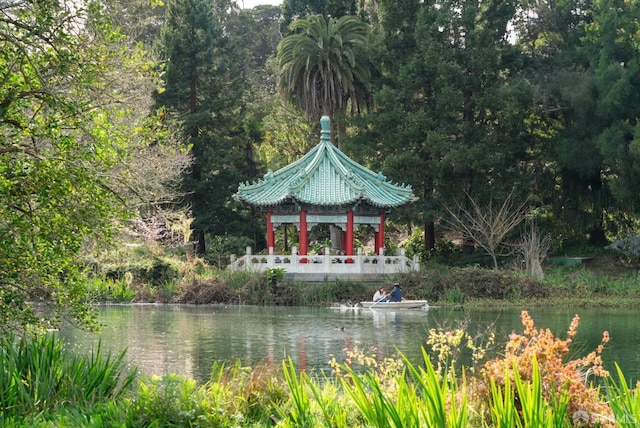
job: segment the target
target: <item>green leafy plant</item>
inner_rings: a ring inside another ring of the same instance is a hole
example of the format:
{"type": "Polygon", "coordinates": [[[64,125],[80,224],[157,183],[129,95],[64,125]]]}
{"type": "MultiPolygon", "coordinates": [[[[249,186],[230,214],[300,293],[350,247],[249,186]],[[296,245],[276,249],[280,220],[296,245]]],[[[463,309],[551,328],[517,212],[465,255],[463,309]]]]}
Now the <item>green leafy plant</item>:
{"type": "Polygon", "coordinates": [[[468,398],[466,392],[464,369],[462,373],[462,378],[459,386],[453,367],[443,376],[436,371],[426,351],[423,349],[424,368],[416,368],[403,356],[408,371],[412,374],[414,379],[420,387],[420,394],[413,394],[420,396],[421,400],[412,400],[418,403],[420,413],[424,419],[422,426],[441,426],[463,428],[469,426],[468,413],[468,398]]]}
{"type": "Polygon", "coordinates": [[[268,268],[265,272],[266,278],[267,276],[267,281],[269,285],[274,286],[283,281],[286,273],[286,269],[282,268],[268,268]]]}
{"type": "Polygon", "coordinates": [[[168,374],[161,377],[154,376],[140,381],[134,405],[135,420],[136,426],[192,426],[199,423],[212,422],[211,413],[214,409],[207,397],[206,390],[193,380],[173,374],[168,374]]]}
{"type": "Polygon", "coordinates": [[[527,427],[544,427],[553,428],[567,426],[567,412],[569,401],[569,396],[564,388],[558,396],[553,385],[551,394],[544,394],[542,384],[543,381],[539,371],[539,367],[536,357],[534,356],[531,363],[531,375],[529,381],[525,381],[520,374],[517,366],[513,366],[513,370],[519,405],[519,414],[522,418],[516,422],[518,426],[527,427]],[[547,401],[551,399],[551,404],[547,401]]]}
{"type": "Polygon", "coordinates": [[[515,366],[512,372],[514,376],[513,384],[509,375],[505,373],[505,383],[501,386],[497,386],[495,381],[491,378],[491,399],[489,403],[489,409],[493,426],[497,428],[528,427],[544,427],[555,428],[572,426],[567,411],[570,398],[566,390],[551,394],[548,400],[543,392],[542,378],[537,362],[534,357],[532,365],[532,375],[529,381],[523,379],[515,366]]]}
{"type": "Polygon", "coordinates": [[[281,414],[286,414],[295,427],[314,427],[314,421],[313,414],[311,410],[311,402],[306,390],[306,386],[310,383],[308,376],[305,372],[301,372],[299,379],[292,360],[290,358],[282,363],[284,377],[289,388],[291,405],[288,413],[281,411],[281,414]]]}
{"type": "Polygon", "coordinates": [[[446,290],[445,295],[445,301],[448,303],[462,304],[465,300],[465,296],[460,289],[461,288],[456,287],[446,290]]]}
{"type": "Polygon", "coordinates": [[[70,352],[52,335],[37,337],[26,336],[18,339],[12,334],[0,337],[1,350],[0,355],[0,406],[3,416],[36,414],[40,412],[50,412],[69,405],[84,406],[119,398],[129,389],[137,374],[137,368],[127,373],[124,362],[124,352],[114,358],[109,354],[103,354],[100,345],[89,355],[78,355],[70,352]]]}

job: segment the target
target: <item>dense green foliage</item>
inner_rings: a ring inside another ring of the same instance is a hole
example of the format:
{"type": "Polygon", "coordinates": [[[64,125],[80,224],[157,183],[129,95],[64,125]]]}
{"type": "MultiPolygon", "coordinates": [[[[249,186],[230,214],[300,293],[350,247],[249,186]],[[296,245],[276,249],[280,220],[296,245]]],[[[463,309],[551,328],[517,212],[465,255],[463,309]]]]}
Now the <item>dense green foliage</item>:
{"type": "Polygon", "coordinates": [[[19,1],[10,6],[2,5],[0,19],[0,244],[0,329],[39,323],[55,323],[59,316],[67,314],[81,323],[90,322],[90,310],[86,303],[82,272],[75,258],[87,236],[101,237],[109,234],[115,221],[122,214],[122,206],[110,188],[109,170],[126,156],[123,134],[117,121],[123,111],[97,96],[108,83],[110,60],[122,54],[117,47],[118,33],[110,27],[97,4],[71,11],[54,2],[19,1]],[[28,302],[53,303],[51,311],[37,314],[28,302]]]}
{"type": "MultiPolygon", "coordinates": [[[[453,1],[443,4],[415,0],[380,2],[373,9],[368,1],[355,5],[348,2],[310,2],[284,1],[282,23],[292,22],[292,16],[309,26],[322,17],[359,16],[371,25],[363,62],[369,64],[374,105],[363,117],[353,118],[345,129],[344,148],[358,161],[374,169],[381,169],[388,178],[411,184],[421,200],[392,214],[397,224],[420,226],[426,251],[434,250],[446,229],[438,227],[454,197],[460,199],[466,191],[477,201],[499,200],[511,191],[519,199],[532,201],[534,215],[543,230],[553,236],[556,251],[568,242],[588,237],[593,244],[601,246],[613,238],[636,232],[636,207],[632,195],[638,160],[635,148],[638,108],[636,99],[630,99],[637,90],[637,4],[601,1],[567,2],[553,10],[546,5],[528,1],[482,4],[472,1],[453,1]]],[[[294,59],[282,62],[283,79],[291,75],[290,64],[303,63],[309,51],[301,48],[288,54],[294,59]]],[[[280,46],[298,46],[307,31],[293,25],[280,46]]],[[[364,98],[369,86],[357,89],[364,98]]]]}

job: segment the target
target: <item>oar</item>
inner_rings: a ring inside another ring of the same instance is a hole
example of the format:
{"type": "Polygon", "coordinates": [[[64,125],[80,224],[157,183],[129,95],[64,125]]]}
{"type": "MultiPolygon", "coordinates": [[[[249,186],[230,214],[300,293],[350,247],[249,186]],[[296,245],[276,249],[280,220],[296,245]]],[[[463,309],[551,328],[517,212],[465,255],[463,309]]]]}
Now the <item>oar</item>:
{"type": "Polygon", "coordinates": [[[373,309],[378,303],[382,302],[382,299],[386,299],[386,297],[384,297],[382,298],[377,301],[372,305],[368,308],[370,309],[373,309]]]}

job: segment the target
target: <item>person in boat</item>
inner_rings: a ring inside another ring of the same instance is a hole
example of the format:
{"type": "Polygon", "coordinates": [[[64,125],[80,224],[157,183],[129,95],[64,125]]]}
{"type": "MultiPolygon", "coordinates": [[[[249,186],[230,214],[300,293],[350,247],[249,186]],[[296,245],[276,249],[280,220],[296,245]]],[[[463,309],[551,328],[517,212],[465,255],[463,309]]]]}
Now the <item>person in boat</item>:
{"type": "Polygon", "coordinates": [[[393,290],[389,293],[388,297],[390,302],[401,302],[402,300],[402,290],[399,283],[395,283],[393,286],[393,290]]]}
{"type": "Polygon", "coordinates": [[[386,302],[387,300],[387,296],[383,287],[379,287],[379,288],[375,293],[373,297],[373,301],[376,302],[386,302]]]}

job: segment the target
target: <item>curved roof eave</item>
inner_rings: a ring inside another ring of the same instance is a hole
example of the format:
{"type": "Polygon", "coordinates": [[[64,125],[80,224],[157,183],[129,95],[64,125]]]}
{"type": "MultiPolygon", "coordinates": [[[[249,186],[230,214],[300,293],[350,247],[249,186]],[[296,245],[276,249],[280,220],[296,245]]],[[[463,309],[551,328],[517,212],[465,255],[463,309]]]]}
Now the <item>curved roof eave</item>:
{"type": "Polygon", "coordinates": [[[289,200],[307,205],[334,206],[353,204],[361,201],[380,208],[392,208],[410,203],[417,199],[408,185],[396,184],[387,181],[383,174],[374,172],[352,160],[330,142],[328,117],[321,120],[322,128],[321,142],[301,158],[275,172],[269,171],[264,177],[253,183],[241,183],[234,197],[239,201],[258,206],[275,206],[289,200]]]}

